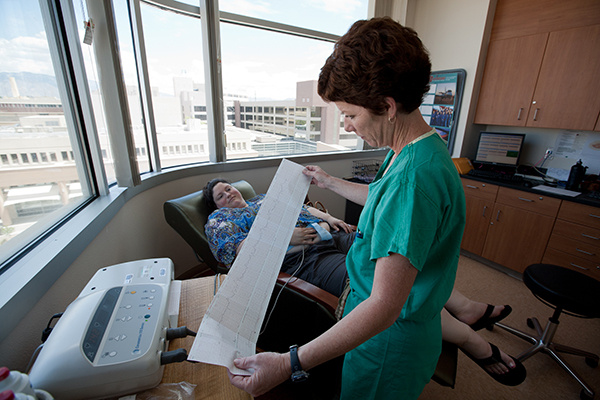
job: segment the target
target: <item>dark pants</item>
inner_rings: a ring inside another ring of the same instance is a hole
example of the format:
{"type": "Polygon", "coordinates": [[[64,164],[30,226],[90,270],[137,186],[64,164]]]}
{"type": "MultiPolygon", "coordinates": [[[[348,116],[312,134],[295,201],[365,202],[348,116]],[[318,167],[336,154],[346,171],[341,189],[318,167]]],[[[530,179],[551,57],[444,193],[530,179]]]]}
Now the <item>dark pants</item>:
{"type": "Polygon", "coordinates": [[[348,276],[346,269],[346,256],[351,246],[354,241],[355,233],[332,232],[333,239],[325,242],[320,242],[305,249],[306,250],[286,255],[282,265],[281,271],[295,276],[339,297],[343,290],[348,276]]]}

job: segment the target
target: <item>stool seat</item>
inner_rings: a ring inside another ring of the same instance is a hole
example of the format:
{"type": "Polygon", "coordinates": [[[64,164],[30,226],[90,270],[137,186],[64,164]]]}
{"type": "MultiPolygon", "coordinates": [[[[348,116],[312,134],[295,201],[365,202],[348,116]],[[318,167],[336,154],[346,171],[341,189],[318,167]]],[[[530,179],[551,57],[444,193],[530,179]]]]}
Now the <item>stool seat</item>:
{"type": "Polygon", "coordinates": [[[549,319],[544,330],[536,317],[527,319],[527,325],[536,331],[535,336],[501,323],[496,323],[495,325],[531,343],[531,346],[516,357],[521,362],[539,352],[545,353],[553,359],[583,387],[579,397],[583,400],[590,400],[594,398],[595,392],[567,362],[559,353],[565,353],[585,357],[586,364],[592,368],[596,368],[600,359],[596,354],[554,342],[553,338],[559,325],[559,317],[563,312],[567,312],[577,317],[592,318],[600,317],[600,282],[582,273],[566,268],[549,264],[532,264],[526,268],[523,274],[523,281],[536,297],[554,309],[553,315],[549,319]]]}
{"type": "Polygon", "coordinates": [[[549,264],[534,264],[527,267],[523,274],[523,281],[533,294],[554,306],[578,315],[586,317],[596,318],[600,317],[600,282],[582,273],[569,269],[549,264]]]}

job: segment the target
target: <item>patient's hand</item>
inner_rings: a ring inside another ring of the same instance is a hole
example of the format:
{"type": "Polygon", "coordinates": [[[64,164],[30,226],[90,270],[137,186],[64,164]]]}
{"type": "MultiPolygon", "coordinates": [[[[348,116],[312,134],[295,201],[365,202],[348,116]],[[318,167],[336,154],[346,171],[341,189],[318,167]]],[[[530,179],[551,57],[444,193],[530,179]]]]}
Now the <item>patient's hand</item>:
{"type": "Polygon", "coordinates": [[[304,228],[296,227],[293,232],[292,239],[291,237],[290,245],[294,246],[299,245],[313,244],[320,241],[320,237],[316,232],[314,228],[308,227],[304,228]]]}
{"type": "Polygon", "coordinates": [[[330,217],[327,221],[328,223],[334,230],[339,232],[341,230],[347,233],[353,232],[352,231],[352,227],[351,229],[350,225],[339,219],[332,216],[330,216],[330,217]]]}

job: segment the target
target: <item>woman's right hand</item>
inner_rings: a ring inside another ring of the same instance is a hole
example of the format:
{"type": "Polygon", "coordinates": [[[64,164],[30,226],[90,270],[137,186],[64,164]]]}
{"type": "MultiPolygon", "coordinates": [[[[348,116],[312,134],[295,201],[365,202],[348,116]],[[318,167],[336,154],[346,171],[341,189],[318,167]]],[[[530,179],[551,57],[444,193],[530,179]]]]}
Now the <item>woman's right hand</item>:
{"type": "Polygon", "coordinates": [[[308,165],[303,171],[304,175],[310,176],[312,178],[311,183],[316,185],[321,188],[328,188],[328,183],[332,177],[324,171],[318,166],[308,165]]]}
{"type": "Polygon", "coordinates": [[[254,397],[260,396],[288,379],[291,373],[289,354],[269,353],[261,353],[248,357],[234,360],[235,366],[241,369],[253,369],[254,371],[251,376],[235,375],[228,371],[228,375],[232,385],[249,393],[254,397]]]}
{"type": "Polygon", "coordinates": [[[291,237],[290,245],[294,246],[299,245],[307,245],[314,244],[320,241],[320,237],[317,233],[315,229],[310,227],[303,228],[299,227],[295,227],[293,232],[292,239],[291,237]]]}

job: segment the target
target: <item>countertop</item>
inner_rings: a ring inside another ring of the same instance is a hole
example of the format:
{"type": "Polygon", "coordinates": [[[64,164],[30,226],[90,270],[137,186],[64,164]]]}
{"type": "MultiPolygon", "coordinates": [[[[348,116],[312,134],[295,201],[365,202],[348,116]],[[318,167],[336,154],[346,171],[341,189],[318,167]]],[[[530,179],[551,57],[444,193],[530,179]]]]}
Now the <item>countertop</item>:
{"type": "Polygon", "coordinates": [[[533,189],[536,185],[545,185],[541,182],[536,180],[530,180],[524,179],[523,181],[517,182],[501,180],[497,180],[478,177],[467,175],[459,175],[463,178],[487,183],[509,188],[556,198],[564,200],[588,205],[600,208],[600,200],[590,196],[589,192],[580,194],[580,195],[573,197],[533,189]]]}

